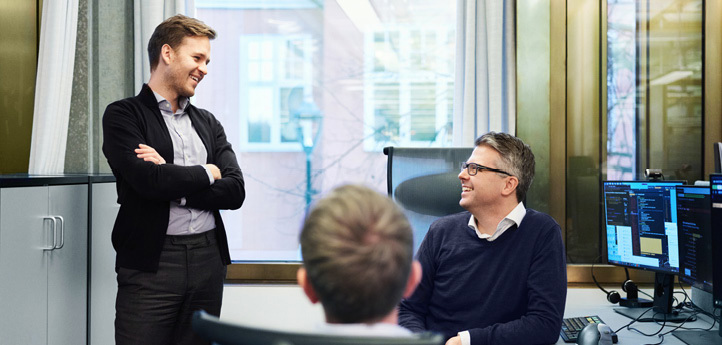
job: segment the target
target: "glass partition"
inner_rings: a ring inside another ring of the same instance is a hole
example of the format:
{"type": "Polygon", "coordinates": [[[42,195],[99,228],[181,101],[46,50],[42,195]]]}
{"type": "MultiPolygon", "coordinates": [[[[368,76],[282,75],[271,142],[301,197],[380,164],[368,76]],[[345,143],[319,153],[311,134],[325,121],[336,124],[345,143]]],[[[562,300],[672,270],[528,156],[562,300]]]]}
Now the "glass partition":
{"type": "Polygon", "coordinates": [[[703,73],[703,0],[651,1],[609,0],[607,11],[608,20],[607,39],[607,146],[606,166],[603,170],[604,179],[613,180],[627,180],[644,178],[644,170],[648,168],[662,169],[666,179],[686,180],[690,183],[702,178],[703,73]]]}

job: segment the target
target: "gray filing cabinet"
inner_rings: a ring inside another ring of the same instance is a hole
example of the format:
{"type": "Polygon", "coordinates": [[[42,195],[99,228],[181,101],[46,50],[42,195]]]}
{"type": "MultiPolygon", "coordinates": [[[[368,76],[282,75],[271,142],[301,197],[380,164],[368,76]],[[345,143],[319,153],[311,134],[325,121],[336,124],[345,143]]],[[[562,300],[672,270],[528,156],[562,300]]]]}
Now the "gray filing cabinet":
{"type": "Polygon", "coordinates": [[[111,235],[113,227],[119,208],[117,201],[117,196],[115,179],[111,176],[90,176],[91,212],[90,249],[89,324],[89,344],[94,345],[114,344],[115,299],[117,292],[117,285],[115,269],[115,252],[111,242],[111,235]]]}
{"type": "Polygon", "coordinates": [[[86,344],[87,332],[88,194],[87,176],[67,177],[0,176],[0,278],[0,344],[86,344]]]}

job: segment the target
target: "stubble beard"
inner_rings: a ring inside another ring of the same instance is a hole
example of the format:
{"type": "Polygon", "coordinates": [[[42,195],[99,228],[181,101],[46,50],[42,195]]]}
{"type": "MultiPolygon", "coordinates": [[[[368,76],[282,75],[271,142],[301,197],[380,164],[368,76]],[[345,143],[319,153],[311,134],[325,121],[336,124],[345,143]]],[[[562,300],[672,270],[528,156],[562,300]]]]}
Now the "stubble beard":
{"type": "Polygon", "coordinates": [[[189,98],[195,95],[195,87],[191,86],[189,81],[190,77],[188,73],[174,73],[172,76],[171,84],[174,90],[178,95],[178,97],[185,97],[189,98]]]}

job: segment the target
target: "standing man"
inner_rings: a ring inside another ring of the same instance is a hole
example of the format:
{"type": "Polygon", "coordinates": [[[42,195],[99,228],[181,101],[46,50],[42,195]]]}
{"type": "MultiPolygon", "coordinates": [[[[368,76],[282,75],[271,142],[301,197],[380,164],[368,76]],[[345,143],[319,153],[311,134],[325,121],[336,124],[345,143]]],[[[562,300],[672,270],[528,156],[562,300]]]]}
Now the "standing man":
{"type": "Polygon", "coordinates": [[[366,187],[354,185],[347,185],[336,189],[318,202],[306,218],[300,237],[303,265],[297,273],[298,282],[312,303],[321,302],[326,316],[326,323],[320,326],[322,332],[332,334],[379,336],[412,336],[410,331],[397,325],[397,306],[402,297],[409,297],[421,278],[421,267],[413,258],[413,240],[412,229],[403,213],[390,199],[366,187]]]}
{"type": "Polygon", "coordinates": [[[112,103],[107,107],[103,119],[104,140],[103,151],[116,178],[120,208],[111,238],[115,249],[118,290],[116,303],[115,338],[117,344],[204,344],[191,330],[191,315],[195,310],[203,309],[216,316],[220,315],[224,279],[230,258],[226,234],[219,209],[240,209],[245,197],[244,182],[235,154],[226,139],[223,127],[210,112],[194,107],[189,100],[206,74],[210,56],[210,41],[216,34],[214,30],[199,20],[177,14],[158,25],[149,41],[148,50],[151,66],[151,78],[138,95],[112,103]]]}
{"type": "Polygon", "coordinates": [[[531,149],[519,139],[508,134],[490,132],[477,139],[471,157],[463,164],[459,177],[462,187],[460,205],[468,211],[444,217],[432,224],[417,254],[425,275],[415,293],[400,304],[399,324],[414,331],[431,330],[445,334],[449,344],[550,344],[558,341],[566,298],[566,265],[560,227],[550,216],[524,207],[523,201],[533,179],[535,163],[531,149]]]}

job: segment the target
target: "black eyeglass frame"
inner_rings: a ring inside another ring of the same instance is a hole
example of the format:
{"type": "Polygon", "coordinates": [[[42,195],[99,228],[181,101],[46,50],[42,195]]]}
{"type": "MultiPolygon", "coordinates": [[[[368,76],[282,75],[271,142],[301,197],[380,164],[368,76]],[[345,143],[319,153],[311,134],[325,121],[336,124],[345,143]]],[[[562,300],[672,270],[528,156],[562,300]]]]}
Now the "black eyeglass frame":
{"type": "Polygon", "coordinates": [[[480,171],[489,171],[504,174],[509,176],[513,176],[513,175],[505,171],[499,169],[487,167],[476,163],[472,163],[462,162],[461,164],[461,168],[462,170],[466,169],[469,176],[474,176],[480,171]],[[472,173],[472,168],[471,170],[472,165],[474,168],[474,173],[472,173]]]}

